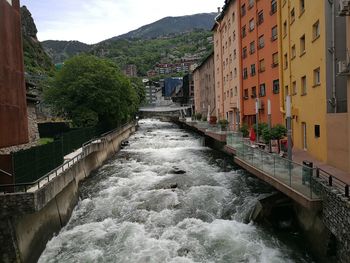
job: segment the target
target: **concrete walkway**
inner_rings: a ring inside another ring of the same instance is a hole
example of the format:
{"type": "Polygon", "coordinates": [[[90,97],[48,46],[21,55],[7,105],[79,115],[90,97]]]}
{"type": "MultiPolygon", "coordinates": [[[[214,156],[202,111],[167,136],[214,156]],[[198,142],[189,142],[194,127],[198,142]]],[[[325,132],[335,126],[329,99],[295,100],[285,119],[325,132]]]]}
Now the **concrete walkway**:
{"type": "Polygon", "coordinates": [[[312,162],[314,167],[317,167],[327,172],[336,178],[350,185],[350,174],[346,172],[317,160],[310,155],[309,155],[307,151],[302,150],[298,149],[293,149],[293,161],[300,164],[305,160],[312,162]]]}

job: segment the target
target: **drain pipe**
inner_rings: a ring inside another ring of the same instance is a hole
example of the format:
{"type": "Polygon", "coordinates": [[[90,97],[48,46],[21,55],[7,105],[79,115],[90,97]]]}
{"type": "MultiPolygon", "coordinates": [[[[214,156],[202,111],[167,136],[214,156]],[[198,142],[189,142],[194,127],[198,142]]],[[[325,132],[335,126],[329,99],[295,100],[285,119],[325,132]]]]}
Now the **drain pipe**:
{"type": "Polygon", "coordinates": [[[336,28],[335,27],[335,5],[334,0],[328,0],[328,2],[332,7],[332,15],[331,17],[332,21],[331,26],[332,24],[332,45],[331,49],[332,55],[332,65],[333,69],[332,80],[332,104],[331,104],[334,108],[334,113],[337,113],[337,107],[336,88],[336,73],[337,75],[336,68],[336,57],[335,38],[335,32],[336,28]]]}
{"type": "MultiPolygon", "coordinates": [[[[221,34],[222,28],[222,24],[218,22],[218,19],[221,14],[220,7],[218,7],[218,14],[215,18],[215,22],[217,25],[220,38],[220,43],[219,47],[220,53],[220,59],[221,77],[221,82],[220,80],[221,87],[220,100],[221,108],[223,109],[220,109],[220,107],[216,110],[222,110],[219,117],[217,115],[218,119],[221,119],[221,114],[223,117],[224,115],[224,96],[223,91],[224,87],[223,78],[223,71],[222,62],[223,58],[222,45],[222,32],[221,34]]],[[[215,55],[214,58],[215,60],[215,55]]],[[[216,98],[215,99],[216,101],[216,98]]]]}

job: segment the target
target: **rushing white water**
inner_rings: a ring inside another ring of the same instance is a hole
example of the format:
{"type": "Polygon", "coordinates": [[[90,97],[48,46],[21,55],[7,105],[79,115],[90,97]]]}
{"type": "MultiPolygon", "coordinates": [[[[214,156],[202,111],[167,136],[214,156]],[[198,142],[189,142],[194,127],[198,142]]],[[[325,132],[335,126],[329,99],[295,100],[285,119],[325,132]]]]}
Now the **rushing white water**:
{"type": "Polygon", "coordinates": [[[105,165],[81,186],[81,198],[67,226],[47,244],[39,262],[76,262],[165,263],[218,262],[222,263],[249,262],[312,262],[303,253],[284,243],[272,233],[252,223],[247,224],[243,223],[258,198],[272,190],[231,165],[227,165],[222,156],[210,149],[202,146],[201,138],[179,129],[175,125],[154,120],[143,120],[137,133],[130,138],[130,144],[105,165]]]}

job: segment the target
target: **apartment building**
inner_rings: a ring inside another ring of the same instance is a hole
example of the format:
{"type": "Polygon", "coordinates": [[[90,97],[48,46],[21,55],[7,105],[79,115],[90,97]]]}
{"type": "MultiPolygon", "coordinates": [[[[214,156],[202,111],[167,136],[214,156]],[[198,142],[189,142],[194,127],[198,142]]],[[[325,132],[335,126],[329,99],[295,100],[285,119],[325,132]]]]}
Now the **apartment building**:
{"type": "Polygon", "coordinates": [[[215,72],[214,57],[214,53],[212,53],[194,70],[193,74],[194,86],[194,90],[195,112],[200,113],[204,116],[208,117],[212,116],[216,116],[215,88],[215,72]]]}
{"type": "Polygon", "coordinates": [[[215,76],[215,94],[217,117],[220,119],[226,119],[229,121],[230,129],[237,130],[240,122],[240,99],[241,95],[240,90],[241,85],[240,54],[240,33],[239,0],[227,0],[221,12],[216,19],[215,24],[212,30],[214,35],[214,54],[215,76]]]}
{"type": "Polygon", "coordinates": [[[242,109],[243,121],[249,125],[256,123],[257,112],[256,105],[258,105],[258,113],[259,122],[268,122],[268,99],[271,104],[271,119],[272,125],[283,122],[280,107],[280,100],[279,96],[280,88],[279,82],[278,59],[278,39],[277,16],[277,0],[271,0],[257,1],[251,0],[240,0],[240,24],[241,46],[240,52],[242,60],[242,109]]]}
{"type": "Polygon", "coordinates": [[[338,159],[345,155],[339,153],[333,157],[331,153],[338,151],[328,148],[333,144],[332,140],[339,138],[345,139],[348,135],[341,132],[342,124],[338,121],[341,112],[347,111],[345,104],[340,102],[346,98],[346,79],[336,73],[336,62],[346,60],[345,33],[345,19],[336,16],[337,2],[325,0],[314,1],[300,0],[278,0],[279,22],[279,41],[280,47],[279,51],[280,69],[282,111],[285,111],[285,99],[287,95],[291,95],[293,120],[292,127],[294,147],[306,151],[311,155],[322,161],[327,162],[329,157],[338,159]]]}
{"type": "Polygon", "coordinates": [[[28,125],[26,101],[26,92],[24,76],[23,53],[21,35],[21,28],[20,5],[19,0],[0,0],[0,11],[1,9],[0,19],[0,95],[0,148],[27,143],[28,141],[28,125]]]}

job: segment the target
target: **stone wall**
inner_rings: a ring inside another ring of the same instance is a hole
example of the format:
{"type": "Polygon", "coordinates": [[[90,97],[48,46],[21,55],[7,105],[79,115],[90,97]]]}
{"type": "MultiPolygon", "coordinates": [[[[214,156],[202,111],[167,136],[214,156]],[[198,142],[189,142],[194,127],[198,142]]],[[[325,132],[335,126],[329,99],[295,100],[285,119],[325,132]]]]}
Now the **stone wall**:
{"type": "Polygon", "coordinates": [[[326,226],[336,238],[336,242],[335,247],[339,261],[343,263],[350,263],[350,199],[345,197],[341,191],[334,187],[330,187],[327,182],[320,179],[314,179],[313,182],[314,191],[319,194],[323,201],[322,215],[323,221],[326,226]]]}

